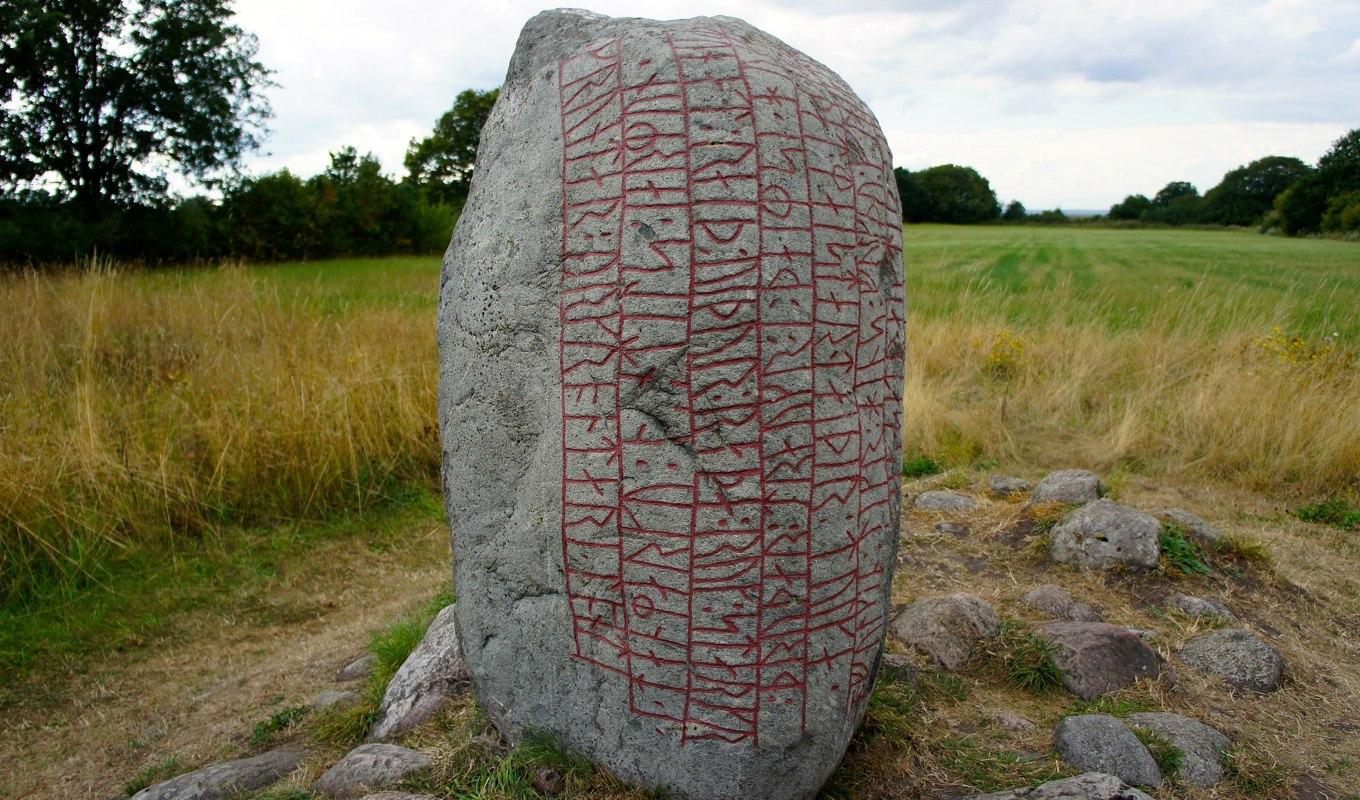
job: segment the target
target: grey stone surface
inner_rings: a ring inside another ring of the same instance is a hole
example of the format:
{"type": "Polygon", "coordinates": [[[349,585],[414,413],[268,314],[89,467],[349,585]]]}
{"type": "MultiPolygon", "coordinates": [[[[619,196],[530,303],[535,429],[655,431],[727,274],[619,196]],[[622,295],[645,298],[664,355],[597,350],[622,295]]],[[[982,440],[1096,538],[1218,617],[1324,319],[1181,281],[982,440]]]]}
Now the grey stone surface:
{"type": "Polygon", "coordinates": [[[893,653],[884,653],[881,657],[879,665],[879,676],[888,680],[896,682],[915,682],[918,670],[908,657],[893,653]]]}
{"type": "Polygon", "coordinates": [[[959,537],[967,536],[970,532],[970,527],[966,524],[953,521],[942,520],[935,523],[933,528],[937,533],[959,537]]]}
{"type": "Polygon", "coordinates": [[[1280,687],[1285,666],[1283,655],[1253,632],[1245,629],[1220,629],[1200,635],[1186,643],[1179,652],[1180,658],[1192,667],[1219,677],[1238,687],[1262,693],[1273,691],[1280,687]]]}
{"type": "Polygon", "coordinates": [[[1157,677],[1162,671],[1157,656],[1141,638],[1127,628],[1096,622],[1056,622],[1038,627],[1036,633],[1054,646],[1054,661],[1062,673],[1064,686],[1073,693],[1085,699],[1091,699],[1120,689],[1141,678],[1157,677]]]}
{"type": "Polygon", "coordinates": [[[974,796],[966,800],[1153,800],[1150,796],[1116,777],[1103,773],[1089,772],[1081,775],[1048,782],[1035,787],[1028,787],[974,796]]]}
{"type": "Polygon", "coordinates": [[[1167,601],[1167,606],[1174,608],[1191,617],[1209,617],[1218,618],[1227,622],[1236,622],[1237,618],[1233,612],[1224,605],[1213,600],[1181,594],[1176,594],[1169,597],[1167,601]]]}
{"type": "Polygon", "coordinates": [[[837,764],[861,718],[884,631],[899,532],[901,373],[904,351],[900,209],[889,150],[869,109],[829,70],[743,22],[725,18],[662,22],[553,10],[526,24],[482,137],[471,192],[445,260],[440,299],[440,413],[444,493],[454,541],[458,634],[479,701],[491,721],[512,741],[534,728],[633,783],[680,798],[811,798],[837,764]]]}
{"type": "Polygon", "coordinates": [[[1051,534],[1050,553],[1051,560],[1091,568],[1106,568],[1119,564],[1148,568],[1157,567],[1160,554],[1159,536],[1161,527],[1156,518],[1106,499],[1099,499],[1074,510],[1054,527],[1051,534]]]}
{"type": "Polygon", "coordinates": [[[459,649],[455,605],[443,609],[431,623],[421,641],[403,663],[386,687],[378,718],[369,734],[369,740],[381,741],[411,730],[429,719],[468,682],[468,673],[459,649]]]}
{"type": "Polygon", "coordinates": [[[371,654],[366,654],[349,662],[337,672],[336,679],[342,681],[353,681],[365,679],[372,673],[377,661],[376,656],[371,654]]]}
{"type": "Polygon", "coordinates": [[[1121,721],[1109,715],[1076,715],[1064,718],[1057,727],[1055,733],[1055,746],[1058,753],[1065,761],[1079,769],[1109,774],[1135,786],[1161,788],[1163,776],[1151,754],[1132,731],[1121,721]]]}
{"type": "Polygon", "coordinates": [[[936,512],[967,511],[977,508],[977,501],[972,497],[958,492],[947,490],[932,490],[920,493],[915,499],[912,507],[919,511],[936,512]]]}
{"type": "Polygon", "coordinates": [[[996,636],[999,631],[999,617],[992,607],[977,597],[963,593],[944,596],[923,598],[902,609],[893,622],[892,631],[897,638],[930,656],[947,669],[955,670],[967,663],[977,642],[996,636]]]}
{"type": "Polygon", "coordinates": [[[1009,731],[1019,733],[1034,730],[1036,727],[1035,723],[1028,719],[1012,712],[1003,711],[997,713],[995,718],[997,723],[1003,728],[1009,731]]]}
{"type": "Polygon", "coordinates": [[[1103,496],[1105,489],[1104,485],[1096,474],[1086,470],[1070,469],[1054,471],[1045,476],[1035,488],[1029,501],[1034,504],[1053,503],[1082,504],[1095,501],[1103,496]]]}
{"type": "Polygon", "coordinates": [[[242,792],[266,787],[278,781],[296,768],[304,755],[299,749],[280,748],[255,756],[213,764],[148,787],[134,794],[131,800],[215,800],[233,796],[242,792]]]}
{"type": "Polygon", "coordinates": [[[1179,508],[1167,508],[1156,511],[1156,516],[1165,523],[1173,523],[1179,526],[1186,532],[1208,542],[1217,542],[1222,536],[1221,530],[1207,522],[1198,516],[1179,508]]]}
{"type": "Polygon", "coordinates": [[[1082,622],[1104,622],[1103,614],[1097,609],[1087,604],[1076,601],[1066,589],[1055,585],[1045,584],[1032,588],[1022,599],[1025,604],[1038,611],[1053,617],[1082,622]]]}
{"type": "Polygon", "coordinates": [[[999,497],[1006,498],[1022,494],[1030,491],[1032,487],[1029,481],[1014,476],[994,475],[989,478],[988,485],[992,493],[999,497]]]}
{"type": "Polygon", "coordinates": [[[336,798],[358,798],[373,790],[394,786],[428,768],[432,762],[430,757],[419,751],[387,743],[366,743],[355,748],[324,772],[313,784],[314,791],[336,798]]]}
{"type": "Polygon", "coordinates": [[[1132,713],[1126,720],[1127,724],[1156,732],[1165,737],[1182,752],[1182,760],[1177,779],[1200,787],[1210,787],[1218,783],[1224,775],[1223,759],[1233,743],[1229,737],[1216,729],[1198,720],[1167,712],[1132,713]]]}
{"type": "Polygon", "coordinates": [[[360,695],[356,691],[327,689],[322,691],[311,701],[310,706],[313,711],[323,711],[330,708],[350,705],[360,700],[360,695]]]}

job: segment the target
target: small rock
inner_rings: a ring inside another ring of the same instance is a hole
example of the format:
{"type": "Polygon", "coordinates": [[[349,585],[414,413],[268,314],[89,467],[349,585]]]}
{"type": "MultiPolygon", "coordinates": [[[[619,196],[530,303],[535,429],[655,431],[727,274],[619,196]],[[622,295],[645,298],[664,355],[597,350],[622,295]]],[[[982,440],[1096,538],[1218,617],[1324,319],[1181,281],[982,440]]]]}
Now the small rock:
{"type": "Polygon", "coordinates": [[[1236,686],[1263,693],[1273,691],[1280,687],[1285,664],[1282,655],[1253,632],[1243,629],[1220,629],[1200,635],[1186,643],[1179,653],[1181,659],[1191,666],[1224,679],[1236,686]]]}
{"type": "Polygon", "coordinates": [[[1085,699],[1092,699],[1130,685],[1140,678],[1156,677],[1162,672],[1156,653],[1141,639],[1128,629],[1104,623],[1084,622],[1055,622],[1039,627],[1035,632],[1054,647],[1053,659],[1061,672],[1064,686],[1072,693],[1085,699]]]}
{"type": "Polygon", "coordinates": [[[430,757],[416,750],[385,743],[368,743],[356,747],[322,774],[313,785],[315,791],[338,798],[355,798],[363,796],[373,789],[380,789],[396,785],[428,767],[431,763],[430,757]]]}
{"type": "Polygon", "coordinates": [[[410,793],[395,791],[385,791],[364,795],[360,800],[441,800],[434,795],[410,793]]]}
{"type": "Polygon", "coordinates": [[[970,532],[970,527],[966,524],[950,521],[941,521],[934,524],[934,529],[937,533],[959,537],[966,537],[970,532]]]}
{"type": "Polygon", "coordinates": [[[468,680],[468,673],[458,645],[454,604],[441,611],[426,631],[423,639],[402,665],[387,686],[379,711],[379,718],[369,735],[370,740],[380,741],[410,730],[431,718],[468,680]]]}
{"type": "Polygon", "coordinates": [[[1055,585],[1045,584],[1033,588],[1023,598],[1024,603],[1034,609],[1050,616],[1083,622],[1099,622],[1104,621],[1103,613],[1088,604],[1076,602],[1064,588],[1055,585]]]}
{"type": "Polygon", "coordinates": [[[1026,492],[1031,489],[1031,484],[1027,481],[1017,477],[1001,475],[994,475],[989,480],[988,485],[992,493],[998,497],[1006,498],[1026,492]]]}
{"type": "Polygon", "coordinates": [[[561,794],[565,788],[565,777],[562,771],[548,766],[540,766],[535,771],[531,779],[532,785],[541,793],[550,797],[561,794]]]}
{"type": "Polygon", "coordinates": [[[1216,527],[1190,512],[1176,508],[1159,509],[1155,514],[1163,523],[1175,524],[1182,528],[1185,532],[1211,543],[1216,542],[1222,537],[1222,532],[1216,527]]]}
{"type": "Polygon", "coordinates": [[[1116,718],[1108,715],[1077,715],[1064,718],[1057,727],[1055,734],[1057,751],[1063,760],[1080,769],[1105,773],[1137,786],[1161,788],[1163,776],[1151,754],[1130,729],[1116,718]]]}
{"type": "Polygon", "coordinates": [[[1171,713],[1131,713],[1126,722],[1134,726],[1151,730],[1164,736],[1181,751],[1183,756],[1178,778],[1196,786],[1207,788],[1217,784],[1223,777],[1223,757],[1231,746],[1231,740],[1225,734],[1198,720],[1171,713]]]}
{"type": "Polygon", "coordinates": [[[1006,730],[1019,733],[1032,730],[1037,726],[1032,721],[1016,714],[1006,711],[1002,711],[997,714],[995,718],[997,723],[1006,730]]]}
{"type": "Polygon", "coordinates": [[[1089,471],[1071,469],[1051,472],[1041,480],[1032,493],[1030,503],[1034,504],[1053,503],[1082,504],[1100,499],[1105,494],[1105,487],[1097,475],[1089,471]]]}
{"type": "Polygon", "coordinates": [[[943,490],[930,490],[922,493],[916,497],[913,506],[916,510],[936,512],[953,511],[969,511],[977,508],[977,502],[974,498],[958,492],[943,490]]]}
{"type": "Polygon", "coordinates": [[[947,669],[955,670],[963,666],[971,656],[975,642],[998,635],[1000,618],[992,607],[975,596],[959,593],[952,595],[920,599],[901,611],[893,624],[893,632],[899,639],[929,655],[947,669]]]}
{"type": "Polygon", "coordinates": [[[1073,563],[1082,567],[1102,569],[1118,564],[1149,568],[1157,567],[1160,553],[1159,536],[1162,527],[1154,517],[1106,499],[1100,499],[1074,510],[1053,528],[1049,555],[1054,562],[1073,563]]]}
{"type": "Polygon", "coordinates": [[[1168,598],[1167,605],[1180,611],[1188,616],[1200,618],[1217,618],[1230,623],[1237,621],[1237,617],[1225,606],[1212,600],[1180,594],[1176,594],[1168,598]]]}
{"type": "Polygon", "coordinates": [[[336,679],[345,682],[366,679],[373,670],[376,665],[377,660],[375,655],[367,654],[353,660],[338,671],[336,679]]]}
{"type": "Polygon", "coordinates": [[[337,690],[327,689],[318,694],[311,702],[310,706],[313,711],[323,711],[330,708],[347,706],[360,701],[360,696],[358,692],[346,690],[337,690]]]}
{"type": "Polygon", "coordinates": [[[252,757],[217,763],[148,787],[134,794],[131,800],[214,800],[269,786],[293,771],[301,761],[303,754],[300,750],[281,748],[252,757]]]}
{"type": "Polygon", "coordinates": [[[1027,787],[982,795],[975,795],[965,800],[1153,800],[1150,796],[1112,775],[1096,772],[1089,772],[1078,776],[1048,782],[1035,787],[1027,787]]]}
{"type": "Polygon", "coordinates": [[[918,670],[908,657],[898,654],[884,652],[880,659],[878,675],[888,681],[903,683],[910,683],[916,680],[918,670]]]}

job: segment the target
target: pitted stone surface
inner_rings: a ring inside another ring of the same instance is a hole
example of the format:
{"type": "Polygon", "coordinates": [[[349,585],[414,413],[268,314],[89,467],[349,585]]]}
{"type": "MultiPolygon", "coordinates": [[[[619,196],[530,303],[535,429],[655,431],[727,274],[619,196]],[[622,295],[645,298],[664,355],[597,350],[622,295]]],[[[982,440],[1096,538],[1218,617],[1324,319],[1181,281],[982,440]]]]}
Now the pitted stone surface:
{"type": "Polygon", "coordinates": [[[1220,629],[1200,635],[1186,643],[1179,653],[1181,659],[1191,666],[1224,679],[1236,686],[1263,693],[1274,691],[1280,687],[1285,665],[1283,657],[1278,650],[1268,644],[1253,632],[1245,629],[1220,629]]]}
{"type": "Polygon", "coordinates": [[[1163,776],[1151,754],[1132,731],[1118,719],[1108,715],[1075,715],[1062,719],[1055,732],[1056,750],[1063,759],[1077,768],[1109,774],[1135,785],[1153,788],[1161,788],[1163,776]]]}
{"type": "Polygon", "coordinates": [[[1220,781],[1224,776],[1223,760],[1233,743],[1228,736],[1199,720],[1167,712],[1132,713],[1125,721],[1131,726],[1151,730],[1166,737],[1183,753],[1178,779],[1199,787],[1211,787],[1220,781]]]}
{"type": "Polygon", "coordinates": [[[1078,776],[1052,781],[1033,787],[1026,787],[981,795],[975,795],[965,800],[1153,800],[1150,796],[1112,775],[1096,772],[1089,772],[1078,776]]]}
{"type": "Polygon", "coordinates": [[[1220,619],[1226,622],[1232,623],[1237,621],[1236,615],[1224,605],[1213,600],[1182,594],[1176,594],[1169,597],[1167,601],[1168,606],[1174,608],[1191,617],[1211,617],[1220,619]]]}
{"type": "Polygon", "coordinates": [[[977,507],[977,501],[968,495],[957,492],[945,490],[930,490],[922,493],[915,498],[913,506],[916,510],[933,512],[948,511],[969,511],[977,507]]]}
{"type": "Polygon", "coordinates": [[[370,743],[357,746],[323,773],[313,785],[314,791],[337,798],[355,798],[363,796],[374,790],[394,786],[428,768],[432,762],[431,757],[415,750],[386,743],[370,743]]]}
{"type": "Polygon", "coordinates": [[[1035,632],[1054,647],[1053,658],[1061,673],[1064,686],[1074,694],[1089,700],[1118,690],[1142,678],[1156,677],[1161,674],[1161,666],[1156,654],[1137,633],[1129,629],[1104,623],[1088,622],[1054,622],[1039,627],[1035,632]]]}
{"type": "Polygon", "coordinates": [[[146,788],[136,793],[131,800],[216,800],[234,796],[244,792],[266,787],[276,782],[294,770],[301,761],[303,754],[301,750],[281,748],[250,757],[210,765],[146,788]]]}
{"type": "Polygon", "coordinates": [[[982,640],[996,636],[999,632],[999,617],[992,607],[977,597],[964,593],[925,598],[916,601],[901,611],[893,623],[892,629],[895,636],[905,643],[932,657],[945,668],[955,670],[963,666],[972,656],[975,644],[982,640]]]}
{"type": "Polygon", "coordinates": [[[840,759],[863,711],[883,639],[899,524],[901,398],[904,348],[900,210],[888,149],[871,111],[829,70],[743,22],[725,17],[661,23],[555,10],[527,23],[483,136],[471,192],[445,263],[440,310],[441,417],[445,495],[454,536],[459,639],[480,700],[489,718],[512,740],[535,728],[632,782],[682,798],[811,798],[840,759]]]}
{"type": "Polygon", "coordinates": [[[1161,527],[1156,518],[1106,499],[1100,499],[1076,509],[1053,528],[1049,554],[1053,561],[1070,563],[1089,568],[1106,568],[1119,564],[1148,568],[1157,566],[1160,554],[1159,536],[1161,527]]]}

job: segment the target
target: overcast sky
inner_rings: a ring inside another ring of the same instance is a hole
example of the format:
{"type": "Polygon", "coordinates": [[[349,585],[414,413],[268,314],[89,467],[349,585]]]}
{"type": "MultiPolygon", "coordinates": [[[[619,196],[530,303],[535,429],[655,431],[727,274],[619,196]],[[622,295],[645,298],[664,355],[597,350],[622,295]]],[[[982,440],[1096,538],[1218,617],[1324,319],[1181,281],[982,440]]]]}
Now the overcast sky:
{"type": "MultiPolygon", "coordinates": [[[[1360,0],[767,0],[662,2],[601,0],[589,8],[605,14],[664,18],[716,14],[738,15],[818,59],[842,75],[878,115],[899,166],[915,169],[946,162],[972,165],[989,178],[1002,200],[1019,199],[1031,208],[1102,209],[1132,192],[1151,194],[1171,179],[1187,179],[1206,190],[1227,170],[1266,154],[1294,155],[1312,163],[1346,130],[1360,125],[1360,0]]],[[[460,89],[499,86],[522,23],[545,6],[540,3],[449,0],[237,0],[240,24],[260,37],[261,59],[277,72],[271,137],[248,165],[253,172],[287,167],[310,175],[326,164],[328,152],[347,144],[378,154],[388,172],[398,174],[408,140],[426,134],[460,89]]]]}

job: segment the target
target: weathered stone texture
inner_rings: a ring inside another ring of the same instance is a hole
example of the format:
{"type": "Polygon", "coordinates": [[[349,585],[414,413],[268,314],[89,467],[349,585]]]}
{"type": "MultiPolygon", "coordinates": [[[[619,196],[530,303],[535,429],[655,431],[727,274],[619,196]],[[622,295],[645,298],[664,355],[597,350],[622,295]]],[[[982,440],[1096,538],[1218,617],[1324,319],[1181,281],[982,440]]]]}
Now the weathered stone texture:
{"type": "Polygon", "coordinates": [[[531,727],[596,760],[626,780],[682,798],[810,798],[838,762],[862,714],[881,650],[899,525],[900,426],[904,342],[900,216],[890,154],[874,116],[841,80],[819,64],[739,20],[724,17],[662,22],[553,10],[527,23],[483,136],[472,190],[445,263],[440,309],[441,421],[446,496],[455,545],[458,634],[480,701],[492,721],[513,740],[531,727]]]}

